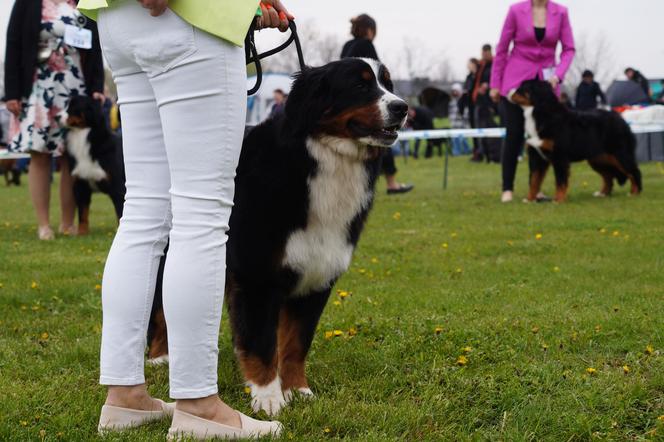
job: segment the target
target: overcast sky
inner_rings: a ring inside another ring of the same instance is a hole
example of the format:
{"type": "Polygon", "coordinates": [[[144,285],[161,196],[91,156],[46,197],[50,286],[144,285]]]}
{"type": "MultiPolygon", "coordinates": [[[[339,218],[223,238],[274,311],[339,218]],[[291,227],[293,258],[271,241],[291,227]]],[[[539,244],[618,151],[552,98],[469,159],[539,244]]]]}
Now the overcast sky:
{"type": "MultiPolygon", "coordinates": [[[[350,17],[365,12],[373,16],[378,24],[378,35],[375,42],[379,55],[388,62],[397,59],[405,42],[420,42],[422,54],[435,58],[445,57],[450,60],[453,71],[460,78],[464,73],[466,60],[471,56],[478,56],[479,48],[485,42],[496,44],[510,0],[337,0],[333,2],[324,2],[317,0],[283,0],[299,22],[314,23],[323,32],[337,35],[339,39],[346,39],[348,35],[350,17]]],[[[615,72],[620,72],[627,66],[634,66],[650,78],[664,77],[664,0],[559,0],[569,8],[573,29],[578,38],[584,34],[591,39],[604,38],[612,49],[614,62],[612,67],[615,72]]],[[[0,0],[0,50],[4,59],[5,33],[6,25],[13,0],[0,0]]],[[[269,41],[275,35],[273,30],[271,34],[262,31],[260,39],[269,41]]]]}

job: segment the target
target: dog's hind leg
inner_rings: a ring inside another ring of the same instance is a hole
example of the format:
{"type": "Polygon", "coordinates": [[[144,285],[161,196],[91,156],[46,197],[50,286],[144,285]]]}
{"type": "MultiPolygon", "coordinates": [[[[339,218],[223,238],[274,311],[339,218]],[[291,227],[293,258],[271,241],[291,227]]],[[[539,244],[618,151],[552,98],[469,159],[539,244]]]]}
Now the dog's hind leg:
{"type": "Polygon", "coordinates": [[[556,184],[556,188],[555,201],[559,203],[565,202],[567,198],[568,186],[570,171],[570,164],[565,161],[556,161],[553,166],[554,170],[556,184]]]}
{"type": "Polygon", "coordinates": [[[316,327],[330,294],[330,289],[287,300],[281,308],[278,332],[278,363],[281,385],[286,401],[290,401],[296,392],[305,396],[314,396],[309,387],[305,373],[305,361],[312,342],[316,327]]]}
{"type": "Polygon", "coordinates": [[[603,180],[603,184],[601,190],[594,192],[593,196],[598,197],[603,197],[610,196],[612,192],[613,188],[614,173],[612,172],[610,167],[603,161],[600,159],[604,157],[589,159],[588,163],[591,167],[594,170],[601,176],[603,180]]]}
{"type": "Polygon", "coordinates": [[[92,196],[92,190],[88,182],[82,179],[75,179],[73,187],[74,198],[78,212],[79,222],[78,229],[78,235],[87,235],[89,232],[89,213],[92,196]]]}
{"type": "Polygon", "coordinates": [[[264,411],[269,415],[276,415],[286,403],[282,391],[277,369],[277,329],[282,295],[273,287],[268,284],[253,281],[245,277],[241,282],[229,271],[227,277],[227,293],[235,351],[244,378],[251,387],[252,407],[255,412],[264,411]]]}

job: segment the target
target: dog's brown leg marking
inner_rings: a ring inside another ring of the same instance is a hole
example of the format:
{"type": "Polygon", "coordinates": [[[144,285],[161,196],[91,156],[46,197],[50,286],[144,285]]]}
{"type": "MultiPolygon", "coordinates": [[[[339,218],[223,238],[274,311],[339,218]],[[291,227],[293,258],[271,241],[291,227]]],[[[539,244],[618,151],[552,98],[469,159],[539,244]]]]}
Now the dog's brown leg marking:
{"type": "Polygon", "coordinates": [[[89,234],[89,207],[86,207],[79,210],[79,224],[77,234],[80,235],[85,235],[89,234]]]}
{"type": "Polygon", "coordinates": [[[545,174],[545,170],[535,170],[531,173],[530,180],[530,184],[529,191],[527,199],[530,201],[535,201],[539,192],[540,192],[542,183],[544,179],[545,174]]]}
{"type": "Polygon", "coordinates": [[[168,354],[168,346],[166,322],[163,310],[162,308],[153,315],[151,327],[153,327],[152,338],[149,344],[148,359],[154,359],[168,354]]]}
{"type": "Polygon", "coordinates": [[[542,141],[541,150],[545,152],[552,152],[554,148],[554,141],[551,139],[542,139],[542,141]]]}
{"type": "Polygon", "coordinates": [[[238,355],[238,359],[241,370],[246,380],[257,386],[264,386],[272,382],[277,377],[277,363],[276,354],[272,361],[266,364],[259,357],[245,354],[240,350],[238,355]]]}
{"type": "Polygon", "coordinates": [[[561,203],[567,201],[568,185],[564,184],[566,185],[561,185],[556,187],[556,190],[555,201],[561,203]]]}
{"type": "Polygon", "coordinates": [[[302,347],[299,324],[289,316],[286,309],[282,308],[280,315],[278,333],[278,354],[279,374],[281,381],[282,390],[304,388],[308,388],[308,384],[305,373],[305,361],[306,355],[302,347]]]}

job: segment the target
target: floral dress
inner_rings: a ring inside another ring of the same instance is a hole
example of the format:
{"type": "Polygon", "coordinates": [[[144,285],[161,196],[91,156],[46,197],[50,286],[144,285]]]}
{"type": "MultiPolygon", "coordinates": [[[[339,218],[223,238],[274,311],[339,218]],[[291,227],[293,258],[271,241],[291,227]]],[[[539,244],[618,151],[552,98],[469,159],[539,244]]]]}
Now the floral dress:
{"type": "Polygon", "coordinates": [[[40,54],[50,54],[46,60],[38,62],[30,96],[23,100],[20,118],[13,118],[10,127],[11,142],[8,149],[17,152],[32,152],[51,153],[58,156],[64,152],[65,146],[66,130],[62,115],[66,108],[71,95],[85,94],[85,85],[78,50],[64,43],[65,24],[76,25],[76,18],[79,14],[76,10],[76,0],[43,0],[39,50],[40,54]]]}

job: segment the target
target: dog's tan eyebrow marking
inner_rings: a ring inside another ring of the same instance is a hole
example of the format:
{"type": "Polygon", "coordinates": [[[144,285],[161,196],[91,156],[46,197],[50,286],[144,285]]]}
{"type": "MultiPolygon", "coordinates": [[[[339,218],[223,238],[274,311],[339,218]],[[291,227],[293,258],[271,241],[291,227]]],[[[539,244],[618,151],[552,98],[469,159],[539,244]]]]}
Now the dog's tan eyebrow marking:
{"type": "Polygon", "coordinates": [[[371,80],[373,77],[373,72],[370,70],[364,70],[361,75],[364,80],[367,81],[371,80]]]}

